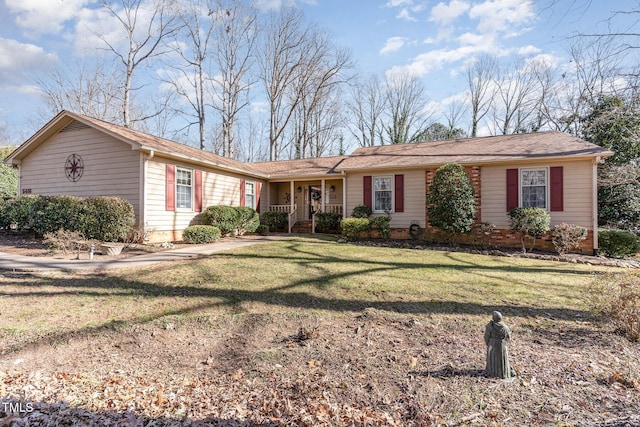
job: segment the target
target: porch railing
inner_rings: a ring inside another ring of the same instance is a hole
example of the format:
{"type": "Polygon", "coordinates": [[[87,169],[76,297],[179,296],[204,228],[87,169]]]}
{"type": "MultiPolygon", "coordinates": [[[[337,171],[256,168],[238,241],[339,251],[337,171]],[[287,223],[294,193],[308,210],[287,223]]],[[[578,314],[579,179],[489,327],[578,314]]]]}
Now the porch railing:
{"type": "Polygon", "coordinates": [[[288,217],[288,233],[291,234],[293,225],[297,222],[297,207],[295,204],[292,212],[289,212],[288,217]]]}
{"type": "Polygon", "coordinates": [[[343,215],[343,208],[342,204],[327,204],[324,211],[328,213],[336,213],[342,215],[343,215]]]}
{"type": "MultiPolygon", "coordinates": [[[[289,203],[284,205],[271,205],[269,208],[270,211],[276,212],[280,212],[291,213],[292,209],[292,207],[289,203]]],[[[297,205],[293,205],[293,211],[297,210],[297,205]]]]}

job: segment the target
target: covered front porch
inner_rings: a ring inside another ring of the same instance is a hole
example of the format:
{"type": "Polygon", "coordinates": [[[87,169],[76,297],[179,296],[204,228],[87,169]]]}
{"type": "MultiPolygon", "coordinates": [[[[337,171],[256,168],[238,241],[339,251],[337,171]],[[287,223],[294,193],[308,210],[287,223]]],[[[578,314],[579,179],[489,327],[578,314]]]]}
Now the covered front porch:
{"type": "Polygon", "coordinates": [[[270,182],[268,186],[269,204],[268,211],[286,212],[288,216],[288,232],[291,233],[295,223],[310,223],[311,232],[315,232],[315,214],[319,212],[335,213],[344,216],[346,201],[346,195],[343,177],[331,179],[292,180],[277,182],[270,182]]]}

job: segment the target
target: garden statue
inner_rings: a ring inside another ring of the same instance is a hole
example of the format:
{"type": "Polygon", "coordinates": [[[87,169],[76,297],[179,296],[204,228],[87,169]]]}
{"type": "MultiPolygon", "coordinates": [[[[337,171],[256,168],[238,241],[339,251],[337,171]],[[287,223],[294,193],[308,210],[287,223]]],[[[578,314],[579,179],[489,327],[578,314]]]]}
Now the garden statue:
{"type": "Polygon", "coordinates": [[[492,316],[492,320],[486,325],[484,337],[487,348],[486,368],[484,374],[490,377],[495,377],[505,379],[515,377],[515,372],[511,367],[508,358],[508,344],[511,337],[509,328],[502,320],[502,316],[500,312],[494,311],[492,316]]]}

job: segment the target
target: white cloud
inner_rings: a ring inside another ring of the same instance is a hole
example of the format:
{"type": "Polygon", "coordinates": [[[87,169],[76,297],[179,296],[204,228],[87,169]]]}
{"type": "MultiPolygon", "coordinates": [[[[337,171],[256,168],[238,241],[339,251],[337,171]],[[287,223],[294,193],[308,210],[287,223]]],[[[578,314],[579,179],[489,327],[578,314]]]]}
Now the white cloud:
{"type": "Polygon", "coordinates": [[[517,52],[519,55],[526,56],[536,54],[540,52],[541,50],[537,47],[532,45],[528,45],[526,46],[518,47],[517,52]]]}
{"type": "Polygon", "coordinates": [[[401,49],[406,43],[406,38],[402,37],[392,37],[387,40],[385,45],[379,52],[380,55],[386,55],[397,51],[401,49]]]}
{"type": "Polygon", "coordinates": [[[0,38],[0,81],[5,85],[13,84],[18,85],[26,84],[25,72],[52,65],[56,60],[56,55],[45,52],[42,47],[32,44],[27,44],[11,39],[0,38]]]}
{"type": "Polygon", "coordinates": [[[449,24],[465,13],[470,9],[470,5],[467,1],[457,0],[452,0],[448,5],[442,2],[433,7],[430,14],[429,21],[437,22],[441,25],[449,24]]]}
{"type": "Polygon", "coordinates": [[[410,6],[413,5],[414,1],[412,0],[389,0],[386,4],[387,8],[388,7],[410,6]]]}
{"type": "Polygon", "coordinates": [[[409,9],[405,8],[403,8],[396,16],[396,18],[401,19],[408,21],[417,22],[417,19],[410,14],[409,9]]]}
{"type": "Polygon", "coordinates": [[[43,34],[55,34],[60,33],[63,29],[64,23],[74,19],[83,7],[93,2],[92,0],[6,0],[6,5],[10,13],[16,15],[15,21],[17,25],[25,29],[28,33],[43,34]]]}
{"type": "Polygon", "coordinates": [[[529,25],[532,24],[536,17],[534,11],[534,7],[531,0],[488,0],[473,6],[469,11],[469,17],[478,21],[477,30],[481,33],[502,33],[507,37],[512,37],[518,35],[527,30],[529,25]]]}
{"type": "Polygon", "coordinates": [[[554,68],[558,67],[561,61],[558,57],[551,54],[540,54],[526,60],[526,64],[541,64],[553,69],[554,68]]]}

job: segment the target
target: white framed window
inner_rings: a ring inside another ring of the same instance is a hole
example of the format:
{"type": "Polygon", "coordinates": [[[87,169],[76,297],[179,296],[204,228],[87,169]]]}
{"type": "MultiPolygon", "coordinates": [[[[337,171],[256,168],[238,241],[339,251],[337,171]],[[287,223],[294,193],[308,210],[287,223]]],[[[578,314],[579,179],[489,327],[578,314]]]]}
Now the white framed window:
{"type": "Polygon", "coordinates": [[[547,209],[548,207],[549,181],[548,168],[533,168],[531,169],[520,169],[520,206],[525,207],[537,207],[547,209]]]}
{"type": "Polygon", "coordinates": [[[373,211],[378,212],[393,211],[393,176],[375,176],[373,179],[373,211]]]}
{"type": "Polygon", "coordinates": [[[193,169],[176,168],[176,208],[181,209],[193,209],[193,169]]]}
{"type": "Polygon", "coordinates": [[[256,196],[255,193],[255,182],[247,181],[245,183],[245,206],[254,209],[256,208],[255,203],[256,196]]]}

